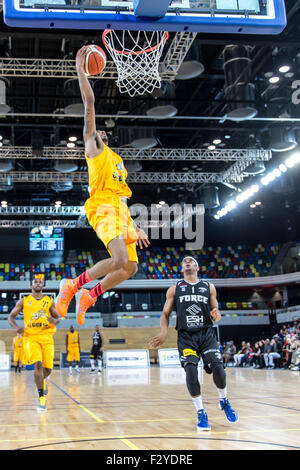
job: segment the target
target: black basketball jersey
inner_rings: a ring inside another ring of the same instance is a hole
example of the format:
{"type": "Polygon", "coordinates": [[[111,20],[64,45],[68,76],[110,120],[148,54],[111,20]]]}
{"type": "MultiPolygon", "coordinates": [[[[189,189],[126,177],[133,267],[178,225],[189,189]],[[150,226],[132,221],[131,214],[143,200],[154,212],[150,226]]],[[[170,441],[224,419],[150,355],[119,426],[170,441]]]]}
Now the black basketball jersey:
{"type": "Polygon", "coordinates": [[[96,348],[100,348],[102,344],[102,340],[100,332],[95,332],[93,335],[93,346],[98,347],[96,348]]]}
{"type": "Polygon", "coordinates": [[[195,284],[190,284],[184,280],[181,280],[177,282],[174,302],[177,315],[176,326],[177,331],[184,330],[190,332],[200,331],[202,328],[212,326],[213,322],[210,315],[210,287],[208,282],[201,280],[195,284]]]}

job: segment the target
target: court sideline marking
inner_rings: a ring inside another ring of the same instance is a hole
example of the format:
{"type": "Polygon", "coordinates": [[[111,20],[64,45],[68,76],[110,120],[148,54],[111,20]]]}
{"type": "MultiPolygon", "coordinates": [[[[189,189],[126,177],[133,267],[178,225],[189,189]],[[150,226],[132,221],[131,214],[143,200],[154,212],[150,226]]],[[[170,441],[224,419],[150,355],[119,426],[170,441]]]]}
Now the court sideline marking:
{"type": "MultiPolygon", "coordinates": [[[[84,411],[88,414],[96,421],[99,423],[103,423],[106,422],[97,416],[85,406],[76,400],[70,395],[55,383],[50,380],[48,381],[52,384],[69,398],[76,404],[84,411]]],[[[139,450],[139,448],[132,443],[132,442],[125,438],[120,438],[120,440],[128,447],[132,450],[139,450]]]]}

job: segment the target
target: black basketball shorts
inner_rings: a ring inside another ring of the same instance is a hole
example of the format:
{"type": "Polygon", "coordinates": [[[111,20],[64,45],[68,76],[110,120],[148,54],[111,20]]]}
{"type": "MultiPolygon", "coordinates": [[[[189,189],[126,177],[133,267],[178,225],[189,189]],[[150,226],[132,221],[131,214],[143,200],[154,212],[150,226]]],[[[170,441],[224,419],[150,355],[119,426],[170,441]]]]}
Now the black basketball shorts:
{"type": "Polygon", "coordinates": [[[90,358],[93,359],[102,359],[103,353],[98,346],[94,345],[93,344],[90,354],[90,358]]]}
{"type": "Polygon", "coordinates": [[[182,367],[189,363],[193,363],[197,366],[199,362],[200,358],[202,358],[204,365],[204,367],[219,364],[223,364],[222,355],[221,355],[217,340],[212,327],[208,327],[196,332],[190,332],[182,330],[178,331],[178,341],[177,341],[180,360],[182,367]]]}

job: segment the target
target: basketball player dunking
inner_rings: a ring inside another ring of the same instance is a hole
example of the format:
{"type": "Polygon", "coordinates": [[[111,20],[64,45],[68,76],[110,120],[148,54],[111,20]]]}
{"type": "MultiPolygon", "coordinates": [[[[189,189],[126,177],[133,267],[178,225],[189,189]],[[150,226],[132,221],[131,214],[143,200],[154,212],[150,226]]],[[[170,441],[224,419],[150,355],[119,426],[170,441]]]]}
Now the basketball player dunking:
{"type": "Polygon", "coordinates": [[[181,363],[186,373],[186,384],[198,414],[198,420],[197,429],[201,431],[207,431],[211,430],[208,420],[207,414],[204,409],[200,389],[200,385],[198,377],[198,364],[201,355],[206,372],[211,373],[220,398],[219,405],[224,412],[228,421],[232,423],[238,421],[237,413],[232,408],[227,398],[226,383],[226,377],[220,352],[213,328],[213,322],[217,322],[221,319],[214,284],[198,279],[198,271],[199,267],[197,261],[191,257],[185,257],[182,262],[182,270],[184,278],[168,289],[160,322],[161,330],[160,334],[150,339],[150,346],[156,348],[161,346],[166,339],[169,323],[169,318],[175,306],[177,316],[176,328],[178,332],[178,347],[181,363]]]}
{"type": "Polygon", "coordinates": [[[18,334],[24,334],[24,364],[34,364],[34,377],[39,396],[38,411],[46,411],[46,396],[48,392],[46,382],[46,378],[50,375],[53,368],[54,350],[53,334],[55,333],[56,329],[55,325],[59,323],[60,319],[55,309],[53,299],[47,295],[43,295],[42,291],[44,286],[44,280],[36,278],[31,282],[32,294],[25,297],[19,300],[11,312],[8,319],[9,324],[16,330],[18,334]],[[24,327],[17,324],[15,320],[22,310],[24,317],[24,327]]]}
{"type": "Polygon", "coordinates": [[[87,77],[84,72],[84,65],[86,45],[78,51],[76,58],[76,65],[80,88],[85,111],[84,122],[84,131],[85,153],[89,176],[90,196],[85,205],[85,210],[89,222],[110,253],[110,258],[100,261],[75,279],[65,279],[61,281],[59,294],[56,305],[57,311],[62,317],[66,316],[70,302],[76,293],[76,308],[78,325],[82,325],[85,320],[85,313],[96,301],[101,294],[133,276],[137,271],[137,265],[138,261],[136,249],[137,241],[140,248],[149,246],[149,242],[146,233],[137,227],[132,220],[125,200],[131,197],[132,193],[126,182],[127,173],[121,158],[108,147],[108,139],[105,131],[97,131],[95,121],[94,94],[87,77]],[[105,276],[92,290],[81,289],[87,283],[105,276]]]}

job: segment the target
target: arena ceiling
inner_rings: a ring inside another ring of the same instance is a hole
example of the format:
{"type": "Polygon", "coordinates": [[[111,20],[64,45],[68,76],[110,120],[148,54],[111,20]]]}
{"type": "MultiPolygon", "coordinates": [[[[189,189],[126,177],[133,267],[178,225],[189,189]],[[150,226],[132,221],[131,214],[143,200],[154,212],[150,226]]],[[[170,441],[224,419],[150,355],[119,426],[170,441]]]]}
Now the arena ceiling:
{"type": "MultiPolygon", "coordinates": [[[[292,103],[293,85],[300,77],[300,1],[286,0],[288,25],[280,36],[235,36],[198,34],[193,41],[184,61],[193,61],[203,65],[203,72],[195,78],[183,79],[179,75],[174,81],[164,81],[161,92],[131,98],[119,93],[114,80],[108,77],[92,80],[96,101],[97,126],[109,130],[111,147],[124,149],[143,138],[155,139],[155,149],[205,150],[216,139],[221,139],[218,150],[235,149],[269,149],[278,129],[294,130],[300,144],[300,104],[292,103]],[[231,98],[225,95],[224,58],[225,47],[233,43],[247,46],[250,58],[249,71],[249,80],[254,86],[254,97],[241,103],[235,95],[231,98]],[[258,111],[253,119],[236,121],[225,118],[231,106],[249,106],[258,111]],[[176,115],[168,119],[150,119],[146,112],[152,107],[171,105],[177,109],[176,115]],[[269,82],[272,73],[277,75],[278,61],[283,56],[292,64],[291,74],[281,75],[279,83],[273,84],[269,82]]],[[[32,72],[45,60],[74,60],[77,51],[82,45],[92,43],[100,44],[101,31],[16,29],[7,27],[0,17],[0,79],[4,81],[6,92],[5,103],[10,109],[9,113],[0,115],[0,132],[4,147],[31,147],[36,154],[44,147],[65,146],[70,136],[77,137],[76,147],[82,148],[83,117],[70,117],[66,112],[67,107],[81,102],[78,84],[76,77],[56,76],[37,76],[32,72]],[[17,59],[26,64],[23,73],[12,72],[10,58],[15,66],[17,59]]],[[[0,196],[12,206],[49,205],[60,199],[64,205],[81,206],[89,195],[86,182],[74,183],[72,190],[60,192],[55,191],[51,182],[38,181],[32,182],[17,181],[9,192],[1,191],[0,196]]],[[[169,203],[180,202],[198,203],[203,202],[203,190],[209,183],[144,183],[132,182],[131,186],[134,195],[132,201],[148,204],[163,200],[169,203]]],[[[263,204],[256,213],[260,218],[269,215],[283,217],[287,220],[300,210],[299,188],[296,170],[290,179],[273,188],[267,188],[263,195],[263,204]]],[[[228,162],[169,160],[156,161],[143,159],[129,162],[129,170],[142,172],[198,174],[204,172],[225,171],[228,167],[228,162]]],[[[47,158],[30,158],[29,154],[27,158],[13,158],[11,171],[26,172],[39,172],[56,171],[56,160],[47,158]]],[[[221,205],[239,188],[246,184],[244,180],[228,187],[221,182],[217,184],[221,205]]],[[[271,160],[264,163],[268,169],[286,158],[285,152],[273,152],[271,160]]],[[[77,172],[84,172],[88,169],[82,159],[76,160],[77,172]]],[[[248,177],[247,181],[255,182],[258,176],[248,177]]]]}

